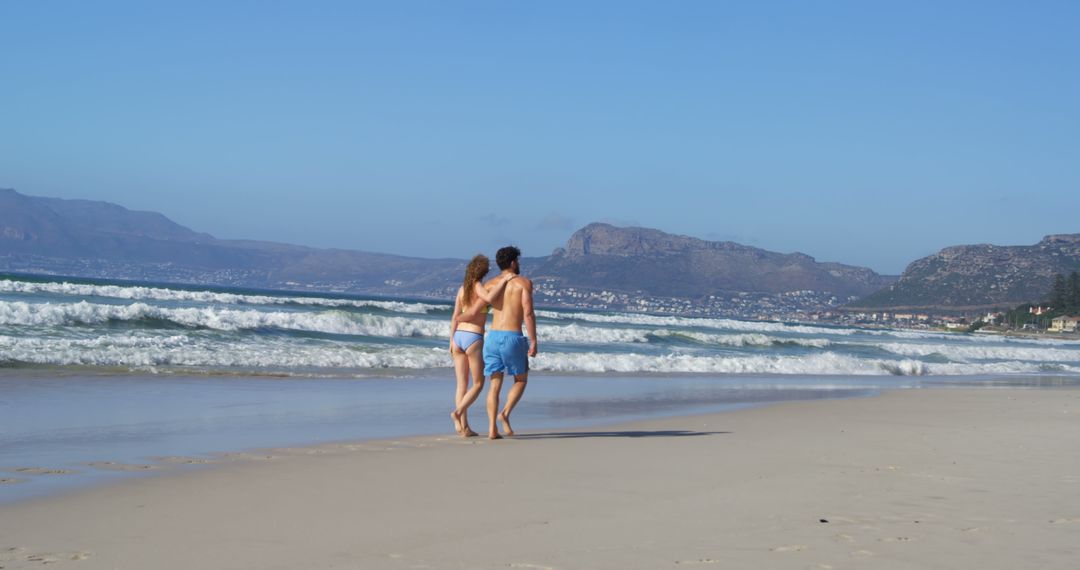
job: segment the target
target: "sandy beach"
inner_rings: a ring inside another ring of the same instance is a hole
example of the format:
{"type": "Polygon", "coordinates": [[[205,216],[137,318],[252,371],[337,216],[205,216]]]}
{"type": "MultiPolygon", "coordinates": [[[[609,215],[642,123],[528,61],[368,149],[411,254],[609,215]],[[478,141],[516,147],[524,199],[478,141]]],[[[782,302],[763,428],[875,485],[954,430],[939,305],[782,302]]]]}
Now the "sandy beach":
{"type": "Polygon", "coordinates": [[[148,477],[0,507],[0,568],[34,568],[46,563],[65,568],[667,568],[684,567],[775,568],[1075,568],[1080,555],[1080,389],[935,389],[894,391],[878,397],[792,403],[711,415],[680,417],[576,431],[531,433],[521,424],[519,438],[494,442],[441,436],[272,450],[224,458],[215,465],[148,477]]]}

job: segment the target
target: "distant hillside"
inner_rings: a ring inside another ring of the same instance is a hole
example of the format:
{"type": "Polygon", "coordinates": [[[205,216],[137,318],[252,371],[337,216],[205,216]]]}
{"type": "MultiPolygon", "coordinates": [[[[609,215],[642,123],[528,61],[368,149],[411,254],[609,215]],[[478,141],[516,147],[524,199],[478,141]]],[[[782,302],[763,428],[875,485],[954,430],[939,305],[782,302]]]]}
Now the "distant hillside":
{"type": "Polygon", "coordinates": [[[536,276],[556,279],[566,285],[622,291],[639,291],[654,295],[698,297],[732,291],[770,293],[804,290],[829,292],[841,297],[866,295],[891,283],[896,278],[880,275],[869,269],[833,263],[820,263],[802,253],[783,254],[729,242],[715,242],[643,228],[623,228],[597,223],[586,226],[572,235],[564,249],[558,250],[533,272],[536,276]]]}
{"type": "Polygon", "coordinates": [[[106,276],[120,278],[205,281],[216,280],[228,285],[277,286],[288,283],[323,283],[329,286],[372,291],[423,291],[443,287],[459,273],[464,263],[458,260],[431,260],[349,250],[319,249],[271,242],[222,240],[183,227],[159,213],[134,211],[106,202],[33,197],[0,188],[0,257],[0,270],[32,270],[44,266],[65,268],[71,275],[106,276]],[[65,266],[63,259],[74,262],[65,266]]]}
{"type": "Polygon", "coordinates": [[[910,264],[896,283],[853,304],[859,307],[920,309],[931,310],[1003,308],[1025,303],[1046,300],[1054,273],[1066,274],[1080,268],[1080,234],[1048,235],[1037,244],[1030,246],[963,245],[946,248],[935,254],[918,260],[910,264]]]}

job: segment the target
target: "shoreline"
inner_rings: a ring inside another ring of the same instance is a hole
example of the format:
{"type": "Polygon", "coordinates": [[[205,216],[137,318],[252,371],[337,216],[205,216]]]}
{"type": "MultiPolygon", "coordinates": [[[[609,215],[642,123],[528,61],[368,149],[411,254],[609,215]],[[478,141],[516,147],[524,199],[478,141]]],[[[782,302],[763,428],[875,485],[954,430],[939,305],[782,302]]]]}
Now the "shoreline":
{"type": "MultiPolygon", "coordinates": [[[[440,411],[450,407],[451,387],[445,377],[341,379],[136,375],[0,376],[0,496],[0,506],[144,475],[157,474],[188,465],[221,462],[265,449],[446,434],[451,423],[440,411]]],[[[745,377],[736,380],[702,376],[618,377],[546,376],[531,383],[527,398],[515,413],[515,426],[526,429],[577,428],[732,409],[784,401],[861,396],[897,384],[891,381],[866,383],[858,379],[745,377]]],[[[482,403],[471,411],[474,428],[487,423],[482,403]]]]}
{"type": "Polygon", "coordinates": [[[534,432],[499,441],[430,436],[280,449],[271,459],[254,457],[179,473],[166,473],[0,507],[0,567],[30,567],[34,556],[79,568],[387,567],[655,568],[688,565],[788,568],[900,567],[1067,568],[1080,552],[1073,539],[1080,525],[1080,461],[1074,450],[1080,438],[1080,389],[988,389],[896,390],[875,397],[781,403],[735,411],[662,418],[591,428],[534,432]]]}
{"type": "MultiPolygon", "coordinates": [[[[0,507],[169,472],[270,454],[278,450],[449,435],[449,420],[432,411],[445,407],[446,378],[309,378],[136,375],[5,376],[0,372],[0,408],[7,412],[0,415],[0,507]]],[[[752,375],[723,377],[675,374],[659,376],[547,376],[532,385],[524,403],[515,413],[515,426],[530,431],[554,429],[593,429],[628,423],[732,411],[791,402],[872,397],[886,391],[920,389],[1077,388],[1080,380],[1071,376],[883,377],[752,375]]],[[[487,422],[482,400],[473,410],[473,427],[483,428],[487,422]]]]}

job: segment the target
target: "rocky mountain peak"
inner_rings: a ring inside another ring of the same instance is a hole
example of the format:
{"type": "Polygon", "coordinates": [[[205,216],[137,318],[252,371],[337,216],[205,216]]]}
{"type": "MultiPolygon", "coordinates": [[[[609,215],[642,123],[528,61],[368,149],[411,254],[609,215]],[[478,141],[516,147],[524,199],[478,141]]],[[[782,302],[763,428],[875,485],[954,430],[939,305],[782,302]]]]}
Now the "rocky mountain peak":
{"type": "Polygon", "coordinates": [[[1053,234],[1045,236],[1037,245],[1044,246],[1080,246],[1080,234],[1053,234]]]}
{"type": "Polygon", "coordinates": [[[892,278],[881,276],[866,268],[816,262],[812,257],[801,253],[784,254],[730,242],[717,242],[640,227],[619,227],[603,223],[592,223],[572,234],[564,248],[557,249],[548,261],[538,268],[537,275],[583,287],[691,296],[715,295],[725,291],[741,291],[771,293],[803,290],[826,291],[842,296],[868,294],[892,282],[892,278]]]}
{"type": "Polygon", "coordinates": [[[625,257],[644,255],[668,253],[681,250],[685,250],[692,238],[667,234],[658,230],[633,227],[619,227],[604,223],[592,223],[574,233],[569,239],[565,248],[565,255],[572,257],[595,255],[605,255],[625,257]]]}

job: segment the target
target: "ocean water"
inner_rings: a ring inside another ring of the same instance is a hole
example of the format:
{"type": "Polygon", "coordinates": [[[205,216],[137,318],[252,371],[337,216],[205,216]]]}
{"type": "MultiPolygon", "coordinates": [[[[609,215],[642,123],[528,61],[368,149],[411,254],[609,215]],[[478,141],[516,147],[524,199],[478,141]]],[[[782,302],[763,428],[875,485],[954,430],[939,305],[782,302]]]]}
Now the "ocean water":
{"type": "MultiPolygon", "coordinates": [[[[128,373],[237,374],[315,377],[424,376],[451,365],[448,348],[449,303],[274,292],[147,286],[102,282],[71,282],[0,278],[0,368],[57,367],[128,373]]],[[[1080,375],[1080,342],[1007,338],[994,336],[850,328],[739,320],[553,310],[538,310],[539,355],[532,362],[533,371],[562,374],[618,373],[646,375],[700,373],[718,375],[772,374],[783,375],[926,376],[1038,374],[1080,375]]]]}
{"type": "MultiPolygon", "coordinates": [[[[225,452],[449,432],[453,384],[448,345],[449,303],[394,299],[40,279],[0,277],[0,504],[124,478],[185,468],[162,458],[177,455],[219,462],[225,452]],[[152,471],[115,471],[115,464],[152,465],[152,471]]],[[[521,433],[611,424],[658,416],[721,411],[785,401],[867,396],[888,389],[1019,386],[1042,387],[1080,386],[1080,342],[890,330],[866,330],[800,324],[539,309],[540,355],[531,361],[534,374],[513,422],[521,433]]],[[[471,410],[473,428],[483,431],[486,418],[482,399],[471,410]]]]}

